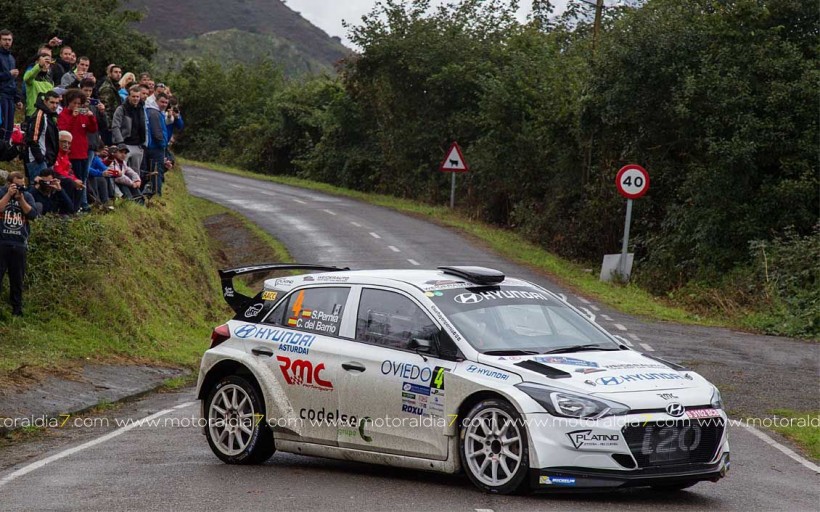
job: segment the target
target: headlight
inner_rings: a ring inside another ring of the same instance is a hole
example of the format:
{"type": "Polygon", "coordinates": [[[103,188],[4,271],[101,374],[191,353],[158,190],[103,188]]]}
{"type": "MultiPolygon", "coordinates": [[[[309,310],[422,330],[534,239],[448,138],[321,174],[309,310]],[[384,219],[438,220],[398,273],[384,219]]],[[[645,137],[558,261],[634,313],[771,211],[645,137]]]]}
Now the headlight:
{"type": "Polygon", "coordinates": [[[627,414],[630,410],[627,406],[613,401],[574,394],[560,390],[529,383],[523,383],[515,386],[525,393],[547,410],[550,414],[563,417],[596,419],[601,417],[627,414]]]}
{"type": "Polygon", "coordinates": [[[718,409],[723,409],[723,404],[721,395],[718,389],[714,388],[710,403],[713,408],[718,409]]]}

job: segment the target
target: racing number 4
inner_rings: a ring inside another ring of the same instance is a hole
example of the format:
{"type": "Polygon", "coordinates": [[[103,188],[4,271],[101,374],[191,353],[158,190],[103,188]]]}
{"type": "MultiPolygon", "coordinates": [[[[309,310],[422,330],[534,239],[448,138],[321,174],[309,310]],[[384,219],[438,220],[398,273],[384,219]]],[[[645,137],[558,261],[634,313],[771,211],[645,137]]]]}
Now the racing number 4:
{"type": "Polygon", "coordinates": [[[444,378],[445,368],[441,367],[437,367],[434,373],[434,378],[432,382],[432,387],[438,389],[444,389],[443,382],[444,378]]]}

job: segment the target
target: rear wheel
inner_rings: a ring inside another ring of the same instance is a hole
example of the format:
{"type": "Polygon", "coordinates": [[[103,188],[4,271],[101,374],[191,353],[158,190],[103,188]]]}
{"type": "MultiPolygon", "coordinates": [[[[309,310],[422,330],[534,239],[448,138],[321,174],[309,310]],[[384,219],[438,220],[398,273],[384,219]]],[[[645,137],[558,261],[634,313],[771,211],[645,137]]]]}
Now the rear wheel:
{"type": "Polygon", "coordinates": [[[463,468],[472,482],[478,487],[490,492],[504,494],[516,491],[524,481],[529,468],[528,461],[527,435],[519,414],[509,402],[499,399],[487,399],[476,404],[464,419],[460,435],[460,449],[463,468]]]}
{"type": "Polygon", "coordinates": [[[212,450],[220,459],[229,464],[256,464],[264,462],[273,455],[275,448],[272,432],[265,420],[264,404],[260,393],[256,387],[243,377],[232,375],[224,378],[214,385],[208,395],[205,409],[208,421],[206,436],[212,450]]]}

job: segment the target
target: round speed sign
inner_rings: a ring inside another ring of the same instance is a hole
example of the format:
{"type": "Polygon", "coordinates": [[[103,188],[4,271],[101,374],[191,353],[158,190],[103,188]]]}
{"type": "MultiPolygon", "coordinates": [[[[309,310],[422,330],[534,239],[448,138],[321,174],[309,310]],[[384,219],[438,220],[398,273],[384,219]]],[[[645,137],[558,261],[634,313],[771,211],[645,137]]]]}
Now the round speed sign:
{"type": "Polygon", "coordinates": [[[630,164],[621,168],[617,174],[616,179],[616,185],[618,190],[621,195],[629,199],[636,199],[641,197],[648,191],[650,182],[649,175],[647,171],[641,166],[636,164],[630,164]]]}

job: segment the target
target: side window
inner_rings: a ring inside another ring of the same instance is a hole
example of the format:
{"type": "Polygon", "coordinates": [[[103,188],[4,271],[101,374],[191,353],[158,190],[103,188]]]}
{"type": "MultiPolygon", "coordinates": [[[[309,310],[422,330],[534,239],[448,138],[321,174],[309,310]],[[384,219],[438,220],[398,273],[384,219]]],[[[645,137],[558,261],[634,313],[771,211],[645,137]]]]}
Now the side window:
{"type": "Polygon", "coordinates": [[[330,287],[326,288],[310,288],[298,291],[290,295],[288,299],[279,305],[265,322],[320,334],[334,336],[338,335],[344,308],[350,289],[346,287],[330,287]]]}
{"type": "Polygon", "coordinates": [[[382,290],[370,289],[363,289],[359,305],[356,326],[356,340],[401,349],[406,349],[413,338],[429,339],[439,331],[422,309],[406,297],[397,293],[382,290]]]}

